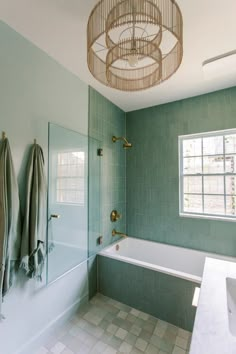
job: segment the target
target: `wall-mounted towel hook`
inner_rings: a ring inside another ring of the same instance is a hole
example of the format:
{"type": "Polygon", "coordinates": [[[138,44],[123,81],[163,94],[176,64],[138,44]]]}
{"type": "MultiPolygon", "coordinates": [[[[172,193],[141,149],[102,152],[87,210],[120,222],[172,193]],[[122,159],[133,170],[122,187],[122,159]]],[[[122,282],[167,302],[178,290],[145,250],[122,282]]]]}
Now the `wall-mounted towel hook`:
{"type": "Polygon", "coordinates": [[[36,145],[37,144],[37,140],[35,138],[34,140],[34,144],[36,145]]]}
{"type": "Polygon", "coordinates": [[[3,130],[2,135],[2,136],[3,141],[6,137],[6,134],[3,130]]]}

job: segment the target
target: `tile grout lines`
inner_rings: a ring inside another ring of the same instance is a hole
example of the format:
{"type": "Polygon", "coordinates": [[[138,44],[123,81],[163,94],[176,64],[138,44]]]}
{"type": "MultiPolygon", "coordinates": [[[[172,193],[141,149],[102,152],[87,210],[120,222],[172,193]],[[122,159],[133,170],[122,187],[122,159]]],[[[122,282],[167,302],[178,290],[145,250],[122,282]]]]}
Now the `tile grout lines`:
{"type": "Polygon", "coordinates": [[[34,354],[121,354],[127,353],[136,354],[188,354],[191,338],[191,333],[121,303],[98,293],[89,303],[84,305],[69,321],[49,333],[48,337],[42,345],[34,354]]]}

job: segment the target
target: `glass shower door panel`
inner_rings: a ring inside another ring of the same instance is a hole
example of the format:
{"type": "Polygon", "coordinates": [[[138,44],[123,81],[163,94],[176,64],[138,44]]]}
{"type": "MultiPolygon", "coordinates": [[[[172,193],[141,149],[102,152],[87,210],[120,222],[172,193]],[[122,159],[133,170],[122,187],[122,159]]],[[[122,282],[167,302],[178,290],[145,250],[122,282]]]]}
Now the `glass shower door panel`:
{"type": "Polygon", "coordinates": [[[103,157],[99,155],[99,150],[101,147],[101,142],[93,138],[89,138],[89,199],[89,234],[88,241],[89,251],[88,253],[89,257],[94,255],[101,250],[103,246],[99,242],[101,235],[101,194],[101,162],[103,157]]]}
{"type": "Polygon", "coordinates": [[[48,174],[49,178],[48,205],[48,282],[53,281],[82,262],[87,259],[88,249],[88,232],[87,227],[88,215],[88,138],[78,133],[50,123],[49,128],[49,170],[48,174]]]}

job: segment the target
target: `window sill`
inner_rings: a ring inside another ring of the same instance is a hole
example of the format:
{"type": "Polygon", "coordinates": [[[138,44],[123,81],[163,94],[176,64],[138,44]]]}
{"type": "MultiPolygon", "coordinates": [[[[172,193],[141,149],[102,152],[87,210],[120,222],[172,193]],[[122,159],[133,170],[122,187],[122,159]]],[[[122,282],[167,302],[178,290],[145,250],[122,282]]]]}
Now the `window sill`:
{"type": "Polygon", "coordinates": [[[212,220],[225,221],[232,222],[236,222],[236,218],[226,217],[221,216],[203,215],[199,214],[183,213],[179,213],[179,216],[182,217],[198,219],[212,220]]]}

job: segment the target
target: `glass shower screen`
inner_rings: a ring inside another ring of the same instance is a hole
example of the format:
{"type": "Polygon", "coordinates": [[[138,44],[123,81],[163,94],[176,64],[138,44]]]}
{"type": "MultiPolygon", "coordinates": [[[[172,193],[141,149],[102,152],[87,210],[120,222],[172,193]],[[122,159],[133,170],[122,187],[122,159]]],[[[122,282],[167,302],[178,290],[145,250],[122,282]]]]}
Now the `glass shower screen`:
{"type": "Polygon", "coordinates": [[[55,280],[84,261],[88,258],[88,159],[88,137],[75,132],[53,124],[49,124],[49,150],[48,173],[48,243],[47,282],[49,283],[55,280]]]}

